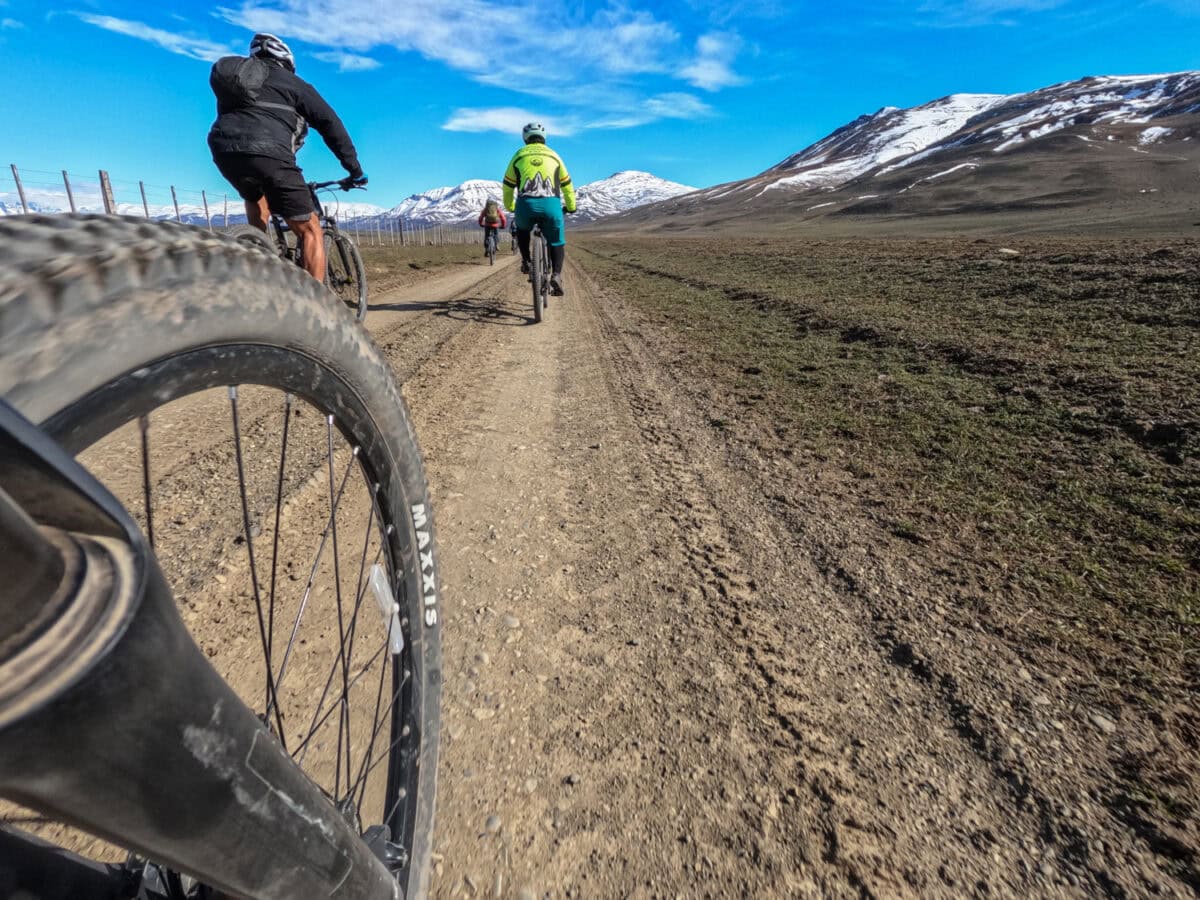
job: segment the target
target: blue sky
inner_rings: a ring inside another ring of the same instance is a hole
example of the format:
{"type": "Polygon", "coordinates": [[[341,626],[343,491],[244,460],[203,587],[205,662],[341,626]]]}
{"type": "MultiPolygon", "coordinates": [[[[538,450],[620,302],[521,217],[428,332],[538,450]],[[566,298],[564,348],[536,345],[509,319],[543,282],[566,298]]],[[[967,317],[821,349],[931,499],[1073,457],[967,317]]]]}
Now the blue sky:
{"type": "MultiPolygon", "coordinates": [[[[372,189],[360,199],[389,206],[411,193],[476,177],[499,178],[527,118],[543,120],[579,184],[625,169],[641,169],[698,187],[754,175],[861,114],[889,105],[904,108],[955,92],[1019,92],[1091,74],[1134,74],[1200,69],[1200,0],[877,0],[837,3],[775,0],[678,0],[654,4],[493,0],[238,0],[152,4],[127,0],[0,0],[0,79],[7,86],[0,104],[0,162],[43,172],[110,170],[125,192],[133,182],[223,191],[204,144],[214,105],[206,80],[211,59],[243,50],[253,30],[274,30],[296,50],[299,75],[315,84],[343,118],[359,150],[372,189]]],[[[299,159],[311,178],[339,178],[338,164],[314,135],[299,159]]]]}

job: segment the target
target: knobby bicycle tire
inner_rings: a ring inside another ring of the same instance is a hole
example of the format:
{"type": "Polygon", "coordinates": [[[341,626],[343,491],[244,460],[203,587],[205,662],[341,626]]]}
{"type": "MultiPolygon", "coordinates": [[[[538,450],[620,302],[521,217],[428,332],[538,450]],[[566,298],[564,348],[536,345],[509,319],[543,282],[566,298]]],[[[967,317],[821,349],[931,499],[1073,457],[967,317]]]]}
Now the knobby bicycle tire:
{"type": "Polygon", "coordinates": [[[539,234],[534,234],[532,238],[531,255],[531,280],[534,317],[534,323],[543,322],[545,293],[543,289],[544,273],[544,245],[539,234]]]}
{"type": "Polygon", "coordinates": [[[542,285],[542,299],[543,307],[547,309],[550,304],[549,298],[551,294],[550,285],[551,285],[552,267],[548,242],[543,234],[541,238],[542,256],[543,262],[542,285]]]}
{"type": "Polygon", "coordinates": [[[278,247],[268,234],[255,226],[246,223],[232,226],[228,228],[223,232],[225,236],[245,243],[249,246],[259,249],[273,256],[278,256],[280,252],[278,247]]]}
{"type": "MultiPolygon", "coordinates": [[[[162,405],[221,386],[260,385],[301,399],[327,417],[331,443],[335,428],[354,449],[346,474],[357,464],[367,486],[375,485],[367,534],[377,513],[381,559],[392,565],[404,647],[391,663],[393,691],[382,714],[376,699],[375,726],[388,728],[384,810],[368,812],[371,823],[385,818],[409,859],[398,875],[408,897],[424,896],[428,888],[436,784],[442,676],[436,554],[423,467],[406,408],[387,362],[368,334],[330,304],[327,291],[302,270],[243,242],[179,224],[100,216],[34,216],[0,220],[0,395],[76,455],[128,423],[142,420],[162,405]]],[[[380,668],[380,698],[386,668],[380,668]]]]}
{"type": "Polygon", "coordinates": [[[349,237],[339,232],[325,231],[324,238],[327,260],[327,285],[356,316],[360,320],[366,319],[368,291],[366,280],[365,268],[357,247],[349,237]]]}

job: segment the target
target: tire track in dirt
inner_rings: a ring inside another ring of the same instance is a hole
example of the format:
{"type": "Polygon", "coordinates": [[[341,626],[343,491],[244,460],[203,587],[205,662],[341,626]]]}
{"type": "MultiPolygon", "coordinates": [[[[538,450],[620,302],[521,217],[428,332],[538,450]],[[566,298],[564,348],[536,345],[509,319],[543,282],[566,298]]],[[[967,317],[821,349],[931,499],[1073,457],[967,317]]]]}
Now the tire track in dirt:
{"type": "MultiPolygon", "coordinates": [[[[605,323],[611,345],[625,343],[626,359],[616,352],[635,416],[649,445],[656,449],[660,496],[669,504],[683,502],[684,514],[670,514],[694,577],[702,583],[702,608],[708,613],[713,632],[734,633],[728,647],[740,655],[744,678],[755,686],[754,701],[776,726],[775,744],[793,749],[792,772],[780,772],[776,787],[788,798],[788,781],[808,786],[810,813],[823,840],[819,859],[835,870],[821,874],[823,892],[851,889],[864,894],[896,892],[908,881],[908,889],[938,886],[932,872],[886,873],[870,863],[885,847],[898,858],[928,859],[930,847],[910,846],[915,837],[878,822],[866,799],[899,790],[898,784],[868,784],[879,780],[870,759],[872,731],[892,734],[896,753],[918,755],[919,736],[904,737],[903,723],[876,723],[867,718],[848,730],[822,713],[821,707],[845,707],[848,697],[825,694],[830,683],[851,682],[867,702],[904,698],[908,709],[922,700],[904,685],[887,663],[864,664],[859,626],[849,615],[836,615],[836,591],[813,565],[789,550],[787,533],[764,522],[761,510],[746,509],[745,484],[718,485],[720,448],[707,443],[686,409],[638,349],[635,336],[622,341],[621,329],[610,319],[605,323]],[[751,532],[760,559],[752,566],[734,546],[740,542],[730,521],[751,532]],[[855,651],[831,656],[819,651],[840,641],[855,651]],[[789,659],[788,648],[806,645],[808,660],[789,659]],[[750,577],[773,570],[793,572],[790,579],[750,577]],[[798,613],[818,627],[787,625],[798,613]],[[842,659],[857,660],[847,669],[842,659]],[[806,575],[797,585],[793,574],[806,575]]],[[[911,817],[933,821],[938,805],[895,796],[888,798],[893,805],[905,805],[911,817]]],[[[972,781],[971,759],[953,761],[972,781]]],[[[997,876],[985,865],[975,884],[997,876]]],[[[952,885],[949,868],[941,878],[943,890],[952,885]]],[[[911,718],[911,713],[896,711],[894,718],[911,718]]],[[[959,863],[979,854],[972,848],[959,863]]]]}
{"type": "MultiPolygon", "coordinates": [[[[475,695],[485,674],[478,660],[448,638],[446,771],[443,782],[443,844],[450,841],[456,858],[439,889],[470,894],[499,876],[549,880],[565,892],[619,894],[643,887],[668,891],[721,883],[760,893],[822,890],[834,894],[886,892],[904,883],[873,870],[863,875],[856,859],[898,842],[864,801],[857,819],[845,813],[854,793],[834,735],[787,689],[796,680],[774,648],[788,646],[754,608],[756,589],[696,465],[698,435],[682,426],[676,404],[656,399],[651,370],[632,364],[628,347],[615,363],[597,351],[613,352],[613,326],[595,319],[585,290],[565,308],[572,325],[557,351],[570,362],[558,376],[558,443],[581,463],[563,488],[574,512],[559,525],[578,545],[559,558],[566,580],[553,623],[521,588],[520,572],[480,572],[473,558],[462,569],[453,560],[460,536],[443,524],[448,577],[503,597],[526,625],[542,613],[542,657],[532,673],[537,684],[555,681],[561,691],[536,718],[507,677],[487,705],[469,710],[478,724],[518,717],[526,734],[541,733],[541,760],[566,773],[544,798],[521,797],[523,784],[498,792],[474,789],[468,802],[458,800],[458,779],[497,768],[541,783],[531,757],[496,755],[494,739],[480,746],[458,708],[456,685],[475,695]],[[527,851],[547,841],[534,866],[513,866],[510,844],[500,840],[496,860],[485,853],[489,807],[515,817],[533,833],[517,832],[527,851]],[[615,827],[622,813],[636,824],[637,841],[657,849],[617,864],[615,827]],[[589,737],[601,711],[624,724],[590,747],[589,737]],[[643,809],[646,796],[662,797],[672,814],[655,817],[643,809]],[[485,843],[463,858],[462,834],[483,831],[485,843]],[[636,660],[634,671],[620,671],[617,653],[623,645],[636,660]],[[654,685],[653,700],[639,703],[639,683],[654,685]],[[741,712],[732,722],[714,713],[713,707],[741,712]],[[666,857],[678,865],[665,874],[654,861],[666,857]],[[630,755],[635,763],[658,763],[630,776],[630,755]],[[697,802],[697,793],[724,799],[714,806],[697,802]],[[730,816],[744,826],[729,834],[730,816]],[[693,730],[696,744],[679,738],[693,730]]],[[[472,386],[455,384],[450,394],[489,396],[479,408],[504,409],[503,420],[536,434],[525,413],[525,396],[544,396],[545,387],[500,385],[487,379],[523,364],[508,349],[500,362],[475,358],[472,386]]],[[[476,483],[466,495],[476,522],[499,536],[508,524],[503,496],[476,483]]],[[[487,647],[503,611],[482,602],[452,614],[451,622],[487,647]]],[[[437,493],[442,442],[425,428],[416,391],[413,400],[437,493]]],[[[493,484],[510,477],[521,492],[520,461],[500,452],[488,464],[493,484]]],[[[458,444],[480,440],[469,410],[454,420],[458,444]]],[[[889,689],[902,693],[903,677],[880,662],[889,689]]]]}
{"type": "MultiPolygon", "coordinates": [[[[829,622],[828,609],[815,609],[809,597],[807,614],[827,621],[818,633],[826,640],[841,630],[854,637],[857,655],[881,655],[879,700],[903,701],[907,711],[888,727],[885,715],[867,733],[899,732],[922,723],[930,727],[928,752],[915,743],[916,758],[933,757],[942,792],[957,779],[966,794],[990,783],[988,802],[969,805],[960,817],[929,803],[931,833],[953,846],[959,821],[978,820],[954,865],[939,864],[936,877],[923,884],[914,871],[903,872],[907,890],[999,883],[1014,891],[1091,887],[1114,895],[1183,888],[1152,861],[1154,837],[1131,832],[1104,809],[1105,773],[1089,772],[1077,778],[1069,755],[1081,749],[1055,737],[1067,728],[1057,719],[1034,722],[1041,734],[1033,734],[1019,716],[997,715],[997,708],[979,707],[981,697],[995,700],[995,686],[1015,697],[1013,705],[1040,710],[1037,717],[1066,714],[1069,698],[1049,698],[1021,684],[1034,679],[1009,649],[989,634],[960,628],[942,608],[922,623],[904,611],[921,604],[903,583],[912,573],[879,568],[836,537],[840,525],[827,507],[801,510],[781,501],[779,479],[788,477],[789,467],[777,460],[763,461],[748,445],[725,440],[701,453],[696,439],[687,442],[690,456],[703,460],[704,480],[715,486],[711,508],[699,533],[712,533],[712,516],[720,509],[725,519],[750,497],[756,508],[745,511],[750,525],[729,535],[740,540],[756,577],[772,570],[763,530],[774,531],[775,551],[792,567],[810,570],[809,579],[831,603],[845,607],[843,622],[829,622]],[[959,666],[943,666],[947,644],[966,657],[959,666]],[[918,650],[933,625],[932,654],[918,650]],[[892,668],[905,674],[911,685],[896,684],[892,668]],[[1045,756],[1033,751],[1038,742],[1047,745],[1045,756]],[[977,690],[980,674],[991,692],[977,690]],[[749,478],[721,478],[732,472],[745,473],[749,478]],[[993,857],[977,866],[973,858],[993,857]]],[[[758,616],[762,641],[750,635],[744,645],[778,705],[803,697],[805,681],[772,675],[795,666],[781,657],[780,649],[795,646],[795,629],[784,624],[807,604],[804,596],[760,577],[759,593],[744,574],[717,593],[742,615],[758,616]],[[787,601],[771,610],[763,606],[780,587],[787,601]]],[[[908,815],[922,808],[866,765],[868,777],[853,794],[861,800],[891,789],[908,815]]],[[[670,383],[650,387],[651,407],[643,431],[656,432],[668,414],[656,403],[672,394],[670,383]]],[[[650,353],[634,333],[609,317],[609,334],[635,352],[650,353]]],[[[885,842],[898,870],[922,854],[904,851],[904,835],[891,835],[885,842]]],[[[728,572],[732,561],[722,553],[702,560],[716,573],[728,572]]],[[[654,381],[651,361],[630,382],[634,397],[638,387],[654,381]]],[[[812,722],[801,715],[799,730],[786,714],[780,723],[795,736],[812,722]]],[[[873,748],[852,736],[853,757],[866,757],[873,748]]],[[[807,685],[824,687],[830,681],[819,667],[807,685]]],[[[1079,723],[1086,743],[1091,722],[1079,723]]],[[[606,309],[620,302],[606,295],[606,309]]],[[[685,407],[676,385],[675,404],[685,407]]],[[[824,700],[842,701],[835,691],[824,700]]],[[[883,882],[884,894],[898,890],[883,882]]]]}
{"type": "Polygon", "coordinates": [[[1095,797],[1069,795],[1073,781],[1044,783],[1028,758],[1037,736],[980,709],[989,694],[944,659],[957,645],[986,681],[1002,685],[1016,661],[950,611],[936,606],[924,622],[904,612],[912,571],[884,567],[846,544],[829,509],[783,498],[773,481],[788,472],[709,426],[704,400],[685,389],[626,322],[620,302],[572,268],[567,301],[555,304],[543,326],[505,328],[527,314],[527,287],[514,271],[476,290],[472,321],[439,344],[406,385],[433,484],[447,590],[445,731],[434,896],[871,896],[1106,892],[1116,896],[1172,887],[1125,829],[1095,823],[1095,797]],[[1004,666],[1005,676],[988,675],[987,662],[1004,666]]]}

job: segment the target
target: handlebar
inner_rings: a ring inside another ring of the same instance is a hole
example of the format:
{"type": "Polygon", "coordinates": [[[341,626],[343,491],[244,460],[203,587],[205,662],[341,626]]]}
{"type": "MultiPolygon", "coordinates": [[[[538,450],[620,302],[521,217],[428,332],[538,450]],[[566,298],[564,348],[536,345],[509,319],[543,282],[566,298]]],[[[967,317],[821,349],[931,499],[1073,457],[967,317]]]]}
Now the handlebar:
{"type": "Polygon", "coordinates": [[[348,191],[354,189],[366,190],[366,186],[362,185],[354,186],[347,183],[349,179],[336,180],[323,182],[310,182],[307,186],[313,191],[336,187],[344,191],[348,191]]]}

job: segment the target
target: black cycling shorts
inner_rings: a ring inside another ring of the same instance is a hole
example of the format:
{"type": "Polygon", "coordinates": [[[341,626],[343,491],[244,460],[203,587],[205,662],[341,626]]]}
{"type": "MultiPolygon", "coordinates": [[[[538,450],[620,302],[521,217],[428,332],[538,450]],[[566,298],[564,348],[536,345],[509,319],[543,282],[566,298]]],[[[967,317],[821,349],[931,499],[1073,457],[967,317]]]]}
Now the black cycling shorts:
{"type": "Polygon", "coordinates": [[[307,220],[315,211],[311,193],[300,169],[294,163],[263,156],[238,153],[213,153],[214,161],[221,173],[247,202],[256,203],[265,196],[271,212],[289,220],[307,220]]]}

